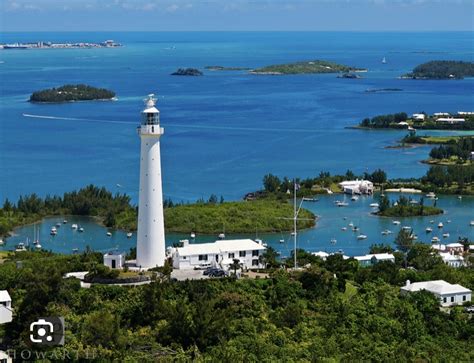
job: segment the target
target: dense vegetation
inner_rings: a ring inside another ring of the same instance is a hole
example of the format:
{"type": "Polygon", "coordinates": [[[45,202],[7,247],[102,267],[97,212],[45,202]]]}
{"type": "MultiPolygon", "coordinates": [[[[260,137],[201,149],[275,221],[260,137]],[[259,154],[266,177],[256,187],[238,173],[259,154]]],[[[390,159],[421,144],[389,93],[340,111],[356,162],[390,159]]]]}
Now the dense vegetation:
{"type": "Polygon", "coordinates": [[[440,160],[446,159],[450,159],[455,162],[464,163],[471,160],[471,154],[474,150],[474,137],[461,137],[446,144],[438,147],[433,148],[430,153],[430,158],[440,160]]]}
{"type": "Polygon", "coordinates": [[[250,70],[250,68],[246,67],[231,67],[215,65],[213,66],[206,66],[205,69],[215,71],[237,71],[246,70],[250,70]]]}
{"type": "Polygon", "coordinates": [[[441,60],[439,61],[432,61],[416,66],[412,72],[402,77],[402,78],[425,79],[462,79],[465,77],[474,77],[474,62],[454,61],[445,61],[441,60]]]}
{"type": "Polygon", "coordinates": [[[363,71],[364,69],[343,65],[332,62],[321,60],[316,60],[312,61],[308,61],[291,63],[285,64],[271,65],[255,69],[249,73],[256,74],[306,74],[329,73],[336,73],[345,72],[343,73],[358,71],[363,71]]]}
{"type": "Polygon", "coordinates": [[[411,204],[412,200],[402,195],[399,199],[391,204],[389,200],[386,196],[381,196],[379,204],[379,211],[375,213],[380,216],[391,217],[401,217],[424,216],[442,214],[443,210],[439,208],[432,206],[425,206],[424,199],[425,198],[421,198],[420,202],[416,204],[412,203],[411,204]]]}
{"type": "Polygon", "coordinates": [[[82,84],[76,85],[66,85],[56,88],[47,89],[34,92],[30,97],[30,102],[62,102],[75,101],[98,100],[104,100],[111,99],[116,96],[114,92],[106,89],[94,87],[82,84]]]}
{"type": "Polygon", "coordinates": [[[427,114],[423,112],[421,113],[425,115],[425,120],[412,119],[404,112],[394,114],[380,115],[370,118],[366,118],[361,121],[357,127],[360,128],[383,129],[391,128],[392,129],[405,129],[409,126],[417,129],[436,130],[474,130],[474,115],[464,115],[442,116],[445,117],[464,118],[465,122],[457,122],[453,123],[437,121],[437,116],[427,114]],[[399,122],[406,122],[407,124],[400,125],[399,122]]]}
{"type": "MultiPolygon", "coordinates": [[[[292,221],[282,218],[291,218],[293,215],[293,206],[285,201],[260,200],[254,201],[215,203],[199,203],[191,205],[181,205],[171,208],[165,209],[165,222],[167,231],[188,233],[193,231],[197,233],[248,233],[253,231],[264,232],[275,232],[288,231],[293,228],[292,221]]],[[[315,222],[315,216],[310,212],[306,210],[301,210],[299,217],[310,220],[302,220],[298,222],[298,228],[308,228],[314,226],[315,222]]]]}
{"type": "Polygon", "coordinates": [[[371,118],[366,118],[361,121],[360,126],[364,127],[375,128],[382,128],[395,127],[402,128],[406,128],[406,126],[403,127],[397,124],[400,122],[406,121],[408,117],[407,113],[402,112],[400,113],[383,115],[379,115],[371,118]]]}
{"type": "Polygon", "coordinates": [[[362,269],[354,259],[344,260],[338,253],[323,261],[303,251],[298,251],[299,265],[310,264],[308,268],[293,272],[276,269],[268,279],[239,279],[230,278],[174,282],[163,276],[148,285],[131,288],[112,286],[95,286],[81,290],[78,280],[61,278],[65,272],[93,269],[100,260],[100,255],[91,253],[69,256],[54,255],[44,252],[18,253],[0,265],[0,288],[10,292],[16,314],[12,323],[0,326],[3,351],[14,348],[18,351],[29,348],[29,324],[40,316],[64,316],[66,324],[65,346],[57,348],[33,347],[49,356],[62,357],[69,352],[73,358],[59,360],[78,359],[100,361],[209,361],[230,362],[253,361],[414,361],[474,361],[474,324],[462,307],[453,308],[449,313],[440,311],[438,300],[426,291],[401,296],[400,288],[408,278],[411,282],[433,279],[442,279],[474,290],[474,270],[470,268],[454,269],[443,264],[438,256],[432,254],[430,245],[406,244],[406,269],[403,254],[395,251],[396,263],[386,262],[362,269]],[[17,269],[16,260],[23,260],[23,268],[17,269]]]}

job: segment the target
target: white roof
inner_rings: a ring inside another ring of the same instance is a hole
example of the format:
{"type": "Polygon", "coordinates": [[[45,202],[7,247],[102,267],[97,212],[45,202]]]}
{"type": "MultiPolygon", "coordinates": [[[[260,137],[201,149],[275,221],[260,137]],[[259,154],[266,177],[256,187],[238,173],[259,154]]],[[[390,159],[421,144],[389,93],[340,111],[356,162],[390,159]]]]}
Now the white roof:
{"type": "Polygon", "coordinates": [[[319,257],[324,258],[328,257],[330,255],[326,252],[322,251],[320,251],[311,253],[314,257],[315,256],[319,257]]]}
{"type": "Polygon", "coordinates": [[[446,245],[442,244],[432,244],[431,247],[436,250],[440,251],[444,251],[446,249],[446,245]]]}
{"type": "Polygon", "coordinates": [[[7,290],[0,290],[0,300],[1,302],[5,302],[7,301],[11,302],[11,298],[7,290]]]}
{"type": "Polygon", "coordinates": [[[216,254],[226,252],[242,251],[257,250],[265,250],[264,246],[250,239],[238,239],[236,240],[220,240],[215,242],[209,243],[203,243],[189,244],[188,246],[176,248],[177,253],[181,256],[185,256],[207,254],[216,254]]]}
{"type": "Polygon", "coordinates": [[[409,124],[405,121],[402,121],[397,124],[400,125],[406,126],[409,124]]]}
{"type": "Polygon", "coordinates": [[[446,247],[451,248],[457,248],[462,247],[464,246],[460,243],[449,243],[451,244],[447,244],[446,247]]]}
{"type": "Polygon", "coordinates": [[[366,184],[370,185],[373,184],[373,183],[367,180],[351,180],[349,181],[344,181],[339,183],[339,185],[344,186],[354,186],[366,184]]]}
{"type": "Polygon", "coordinates": [[[464,261],[463,256],[453,255],[447,252],[446,253],[440,252],[439,254],[442,258],[444,262],[455,261],[464,261]]]}
{"type": "Polygon", "coordinates": [[[406,291],[413,292],[422,290],[426,290],[433,293],[440,295],[448,294],[465,293],[470,293],[470,290],[458,284],[451,284],[443,280],[432,280],[434,281],[416,282],[408,285],[401,288],[401,289],[406,291]]]}
{"type": "Polygon", "coordinates": [[[369,254],[362,256],[354,256],[355,259],[359,261],[369,260],[373,258],[374,257],[378,260],[396,259],[395,258],[393,254],[383,253],[379,253],[381,254],[369,254]]]}
{"type": "Polygon", "coordinates": [[[159,111],[156,107],[152,106],[154,107],[150,107],[143,110],[142,113],[159,113],[159,111]]]}

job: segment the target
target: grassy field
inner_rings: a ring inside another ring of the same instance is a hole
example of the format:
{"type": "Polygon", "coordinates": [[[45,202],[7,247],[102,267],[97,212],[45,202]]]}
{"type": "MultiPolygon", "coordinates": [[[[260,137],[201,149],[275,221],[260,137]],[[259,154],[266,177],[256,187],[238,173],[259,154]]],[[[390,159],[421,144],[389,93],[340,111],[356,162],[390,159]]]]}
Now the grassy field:
{"type": "MultiPolygon", "coordinates": [[[[223,232],[230,233],[277,232],[284,231],[288,231],[292,229],[292,221],[282,218],[291,218],[293,215],[293,206],[285,202],[270,200],[260,200],[249,202],[230,202],[219,204],[203,204],[183,205],[171,208],[165,209],[165,227],[168,232],[188,233],[192,232],[210,234],[215,234],[223,232]]],[[[298,228],[309,228],[315,225],[315,215],[304,209],[300,213],[300,217],[310,219],[298,222],[298,228]]]]}

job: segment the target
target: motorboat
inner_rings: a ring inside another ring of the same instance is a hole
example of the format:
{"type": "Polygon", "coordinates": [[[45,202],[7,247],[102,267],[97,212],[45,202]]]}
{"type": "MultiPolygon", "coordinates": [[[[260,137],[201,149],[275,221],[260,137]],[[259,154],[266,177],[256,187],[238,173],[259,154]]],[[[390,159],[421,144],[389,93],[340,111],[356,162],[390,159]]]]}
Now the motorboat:
{"type": "Polygon", "coordinates": [[[296,234],[296,232],[291,232],[291,236],[295,236],[296,234]]]}
{"type": "Polygon", "coordinates": [[[40,243],[38,243],[35,245],[35,249],[39,250],[43,248],[42,247],[40,243]]]}
{"type": "Polygon", "coordinates": [[[383,236],[384,235],[389,235],[393,233],[393,232],[389,230],[385,230],[381,232],[383,236]]]}
{"type": "Polygon", "coordinates": [[[440,241],[440,239],[436,236],[434,236],[431,240],[432,243],[439,243],[440,241]]]}
{"type": "Polygon", "coordinates": [[[3,246],[5,243],[3,239],[0,239],[0,246],[3,246]]]}
{"type": "Polygon", "coordinates": [[[442,222],[439,222],[438,224],[438,228],[443,228],[443,226],[444,226],[442,222]]]}
{"type": "Polygon", "coordinates": [[[73,248],[72,250],[73,254],[77,254],[79,251],[79,249],[77,248],[73,248]]]}
{"type": "Polygon", "coordinates": [[[336,244],[337,242],[338,241],[334,238],[333,239],[332,238],[330,242],[332,243],[330,244],[336,244]]]}
{"type": "Polygon", "coordinates": [[[353,233],[354,232],[355,232],[359,231],[359,227],[355,226],[352,228],[353,233]]]}
{"type": "Polygon", "coordinates": [[[474,226],[474,220],[473,220],[471,221],[470,222],[470,226],[474,226]]]}
{"type": "Polygon", "coordinates": [[[345,207],[349,205],[349,203],[345,202],[337,201],[336,204],[338,207],[345,207]]]}
{"type": "Polygon", "coordinates": [[[447,220],[447,223],[451,223],[451,220],[447,220]]]}
{"type": "Polygon", "coordinates": [[[77,230],[82,233],[83,231],[84,233],[84,228],[82,227],[81,227],[77,230]]]}
{"type": "Polygon", "coordinates": [[[434,220],[430,220],[430,223],[433,224],[434,222],[434,220]]]}
{"type": "Polygon", "coordinates": [[[347,227],[342,227],[341,229],[342,231],[346,231],[347,229],[347,227]]]}
{"type": "Polygon", "coordinates": [[[55,236],[57,234],[57,230],[56,227],[52,227],[50,231],[50,235],[55,236]]]}
{"type": "Polygon", "coordinates": [[[457,198],[460,200],[462,200],[462,196],[460,194],[457,198]]]}
{"type": "Polygon", "coordinates": [[[449,238],[450,236],[450,234],[448,233],[444,233],[443,236],[443,238],[449,238]]]}
{"type": "Polygon", "coordinates": [[[63,224],[67,224],[68,222],[65,218],[63,221],[63,224]]]}
{"type": "Polygon", "coordinates": [[[410,204],[415,205],[419,203],[417,200],[410,200],[409,204],[410,202],[410,204]]]}
{"type": "Polygon", "coordinates": [[[220,233],[218,236],[219,239],[225,239],[225,234],[224,233],[220,233]]]}
{"type": "Polygon", "coordinates": [[[402,229],[406,231],[412,230],[412,227],[408,226],[403,226],[402,229]]]}
{"type": "Polygon", "coordinates": [[[357,201],[359,198],[359,197],[355,195],[351,197],[352,202],[353,201],[357,201]]]}
{"type": "Polygon", "coordinates": [[[350,226],[348,227],[353,227],[354,225],[353,221],[352,223],[351,221],[348,225],[350,226]]]}
{"type": "Polygon", "coordinates": [[[285,242],[284,239],[281,239],[280,238],[279,243],[284,243],[285,242]]]}
{"type": "Polygon", "coordinates": [[[57,222],[59,223],[56,223],[56,227],[59,228],[61,227],[61,223],[57,222]]]}
{"type": "Polygon", "coordinates": [[[426,194],[426,197],[431,198],[435,198],[436,196],[437,195],[433,192],[430,192],[426,194]]]}
{"type": "Polygon", "coordinates": [[[195,239],[196,235],[193,231],[192,233],[191,231],[190,236],[191,239],[195,239]]]}
{"type": "Polygon", "coordinates": [[[392,223],[395,225],[399,225],[402,223],[400,221],[396,220],[395,219],[392,223]]]}
{"type": "Polygon", "coordinates": [[[128,237],[126,238],[131,238],[133,234],[130,232],[129,233],[128,232],[126,236],[128,237]]]}
{"type": "Polygon", "coordinates": [[[430,227],[428,227],[425,229],[426,233],[430,233],[434,230],[430,227]]]}
{"type": "Polygon", "coordinates": [[[71,229],[76,229],[77,230],[78,229],[78,225],[74,223],[74,224],[71,225],[71,229]]]}
{"type": "Polygon", "coordinates": [[[361,234],[357,236],[358,241],[359,240],[362,240],[367,239],[367,236],[363,234],[361,234]]]}
{"type": "Polygon", "coordinates": [[[371,203],[370,206],[372,208],[379,208],[379,204],[377,203],[371,203]]]}
{"type": "Polygon", "coordinates": [[[112,237],[112,233],[109,231],[105,234],[110,237],[111,235],[112,237]]]}
{"type": "Polygon", "coordinates": [[[15,252],[20,252],[25,251],[27,250],[25,246],[25,243],[21,242],[15,247],[15,252]]]}

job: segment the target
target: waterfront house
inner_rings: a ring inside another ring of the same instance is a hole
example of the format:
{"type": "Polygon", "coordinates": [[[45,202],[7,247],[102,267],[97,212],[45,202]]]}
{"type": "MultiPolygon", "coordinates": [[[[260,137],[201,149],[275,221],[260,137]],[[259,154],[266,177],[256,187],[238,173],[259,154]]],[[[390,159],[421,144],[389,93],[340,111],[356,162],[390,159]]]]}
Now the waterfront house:
{"type": "Polygon", "coordinates": [[[446,307],[462,304],[471,301],[471,297],[472,291],[458,284],[451,284],[443,280],[437,280],[411,283],[407,279],[406,285],[401,288],[401,293],[403,294],[425,290],[430,292],[436,296],[439,299],[441,306],[446,307]]]}
{"type": "Polygon", "coordinates": [[[436,250],[438,252],[442,252],[446,250],[446,245],[444,244],[437,243],[439,244],[433,244],[431,245],[432,249],[436,250]]]}
{"type": "Polygon", "coordinates": [[[451,243],[446,245],[446,252],[448,252],[452,254],[456,254],[461,253],[461,255],[464,251],[464,247],[463,244],[459,243],[451,243]]]}
{"type": "Polygon", "coordinates": [[[459,255],[455,255],[450,253],[445,252],[447,253],[440,252],[439,254],[441,257],[444,263],[451,267],[456,268],[460,268],[458,267],[464,266],[465,262],[463,257],[459,255]]]}
{"type": "Polygon", "coordinates": [[[8,291],[4,290],[0,290],[0,324],[3,324],[11,322],[13,318],[12,301],[8,291]]]}
{"type": "Polygon", "coordinates": [[[125,253],[123,252],[119,252],[113,251],[115,252],[110,252],[106,254],[103,256],[104,260],[104,265],[110,267],[108,268],[117,269],[121,269],[124,267],[125,263],[125,253]]]}
{"type": "Polygon", "coordinates": [[[437,117],[450,116],[450,113],[442,112],[436,112],[438,113],[434,113],[433,116],[437,117]]]}
{"type": "Polygon", "coordinates": [[[421,113],[415,113],[413,114],[412,115],[412,119],[416,120],[417,121],[424,121],[425,119],[425,114],[421,113]]]}
{"type": "Polygon", "coordinates": [[[369,254],[361,256],[354,256],[354,258],[358,261],[360,266],[365,267],[371,266],[374,265],[379,262],[384,261],[388,261],[393,263],[395,262],[395,258],[393,254],[385,253],[382,253],[378,254],[369,254]]]}
{"type": "Polygon", "coordinates": [[[264,268],[264,264],[260,262],[260,257],[266,248],[263,243],[254,241],[250,239],[238,239],[234,240],[221,240],[210,243],[197,243],[191,244],[186,240],[183,241],[183,247],[177,247],[172,250],[173,267],[177,269],[185,269],[204,268],[210,266],[214,266],[226,269],[237,259],[244,269],[257,269],[264,268]]]}
{"type": "Polygon", "coordinates": [[[354,194],[367,194],[371,195],[373,193],[374,189],[373,183],[367,180],[352,180],[350,181],[344,181],[340,183],[339,184],[344,193],[353,195],[354,194]]]}
{"type": "Polygon", "coordinates": [[[450,123],[448,124],[460,123],[465,122],[465,119],[463,118],[445,117],[441,117],[436,119],[437,122],[450,123]]]}
{"type": "Polygon", "coordinates": [[[468,115],[466,116],[470,115],[474,115],[474,112],[472,111],[458,111],[458,115],[464,116],[468,115]]]}

